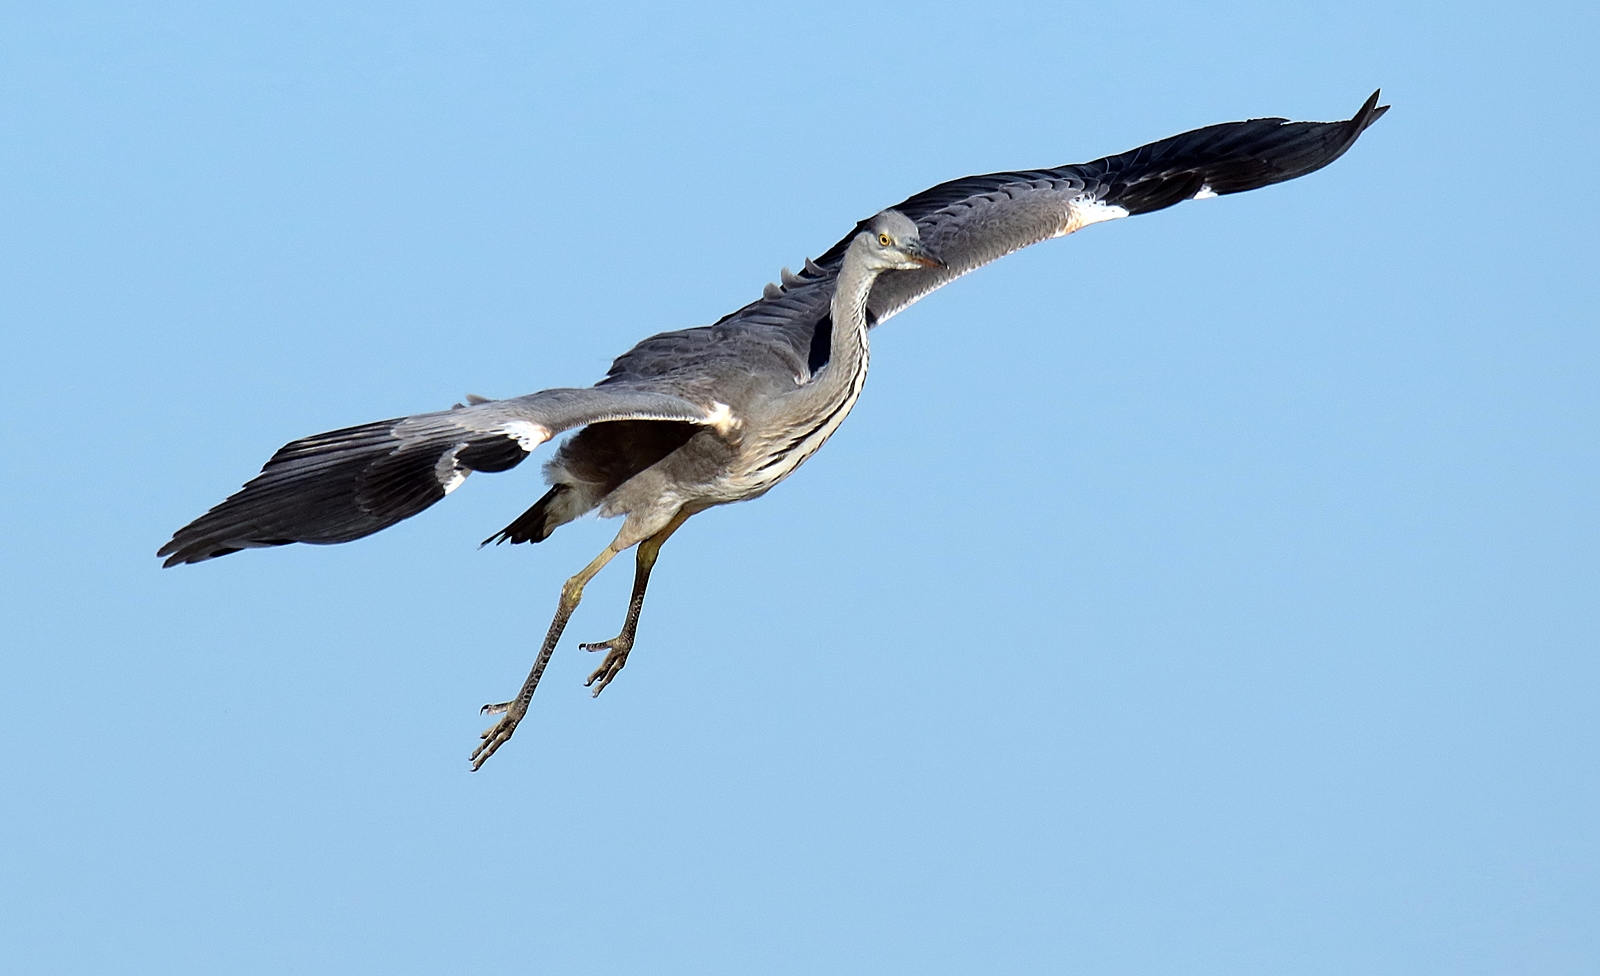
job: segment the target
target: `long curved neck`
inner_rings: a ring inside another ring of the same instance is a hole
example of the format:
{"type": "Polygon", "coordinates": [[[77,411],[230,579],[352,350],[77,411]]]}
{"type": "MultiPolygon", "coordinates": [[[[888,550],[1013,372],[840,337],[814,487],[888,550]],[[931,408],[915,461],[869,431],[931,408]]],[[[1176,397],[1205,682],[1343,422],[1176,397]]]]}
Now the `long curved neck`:
{"type": "Polygon", "coordinates": [[[805,384],[777,399],[765,420],[754,427],[758,434],[746,447],[750,483],[769,487],[784,478],[820,448],[844,420],[859,398],[866,376],[869,355],[866,314],[867,297],[881,270],[867,264],[867,246],[859,239],[847,249],[838,277],[832,303],[832,347],[829,362],[805,384]]]}
{"type": "Polygon", "coordinates": [[[841,374],[855,375],[859,372],[864,375],[870,354],[866,310],[871,288],[883,269],[869,267],[865,260],[865,248],[858,240],[848,249],[841,267],[831,307],[833,325],[830,361],[826,369],[831,372],[836,362],[841,374]]]}
{"type": "Polygon", "coordinates": [[[881,268],[871,267],[866,260],[866,246],[858,239],[847,248],[837,279],[831,306],[832,331],[830,360],[812,379],[794,394],[803,410],[827,413],[841,406],[846,414],[859,395],[864,382],[870,354],[866,305],[874,282],[882,272],[881,268]]]}

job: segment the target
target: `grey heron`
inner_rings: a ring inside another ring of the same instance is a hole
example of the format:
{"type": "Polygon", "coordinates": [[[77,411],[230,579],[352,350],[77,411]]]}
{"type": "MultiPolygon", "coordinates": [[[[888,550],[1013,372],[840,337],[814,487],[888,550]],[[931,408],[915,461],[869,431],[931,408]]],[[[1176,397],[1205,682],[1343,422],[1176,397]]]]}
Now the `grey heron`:
{"type": "Polygon", "coordinates": [[[562,587],[553,621],[517,697],[482,710],[499,716],[469,757],[475,771],[511,737],[589,580],[618,554],[637,546],[634,586],[619,635],[584,648],[608,653],[586,682],[596,696],[619,674],[632,649],[649,578],[662,544],[692,516],[711,507],[759,497],[791,474],[833,434],[860,396],[868,369],[869,330],[951,280],[1018,249],[1106,220],[1161,210],[1180,202],[1241,192],[1305,175],[1338,159],[1385,110],[1376,91],[1351,119],[1329,123],[1266,118],[1208,126],[1088,163],[967,177],[931,187],[862,222],[814,261],[766,286],[762,297],[712,325],[652,335],[615,360],[606,377],[591,388],[552,389],[504,401],[473,397],[451,409],[365,424],[295,440],[278,451],[242,489],[179,531],[158,552],[168,566],[203,561],[247,548],[349,542],[416,515],[459,487],[471,473],[507,471],[556,434],[576,429],[544,467],[550,491],[487,542],[535,543],[589,511],[624,520],[613,542],[562,587]]]}

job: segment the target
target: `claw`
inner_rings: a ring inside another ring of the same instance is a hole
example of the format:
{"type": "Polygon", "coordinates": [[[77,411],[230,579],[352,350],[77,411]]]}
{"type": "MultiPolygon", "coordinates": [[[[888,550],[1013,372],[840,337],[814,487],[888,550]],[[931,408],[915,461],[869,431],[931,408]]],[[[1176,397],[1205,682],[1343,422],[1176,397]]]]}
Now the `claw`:
{"type": "Polygon", "coordinates": [[[610,652],[602,663],[585,681],[585,687],[593,687],[592,696],[596,698],[624,667],[631,648],[631,641],[625,641],[620,636],[604,642],[579,645],[590,652],[606,649],[610,652]]]}
{"type": "Polygon", "coordinates": [[[504,702],[500,703],[486,704],[480,709],[480,715],[491,715],[502,714],[508,711],[513,702],[504,702]]]}
{"type": "Polygon", "coordinates": [[[485,706],[484,712],[494,709],[504,713],[500,719],[479,735],[481,741],[469,756],[472,771],[477,772],[487,760],[502,745],[510,739],[523,715],[514,710],[515,702],[485,706]]]}
{"type": "Polygon", "coordinates": [[[504,742],[509,740],[510,736],[509,732],[501,729],[501,722],[484,731],[480,737],[483,741],[475,748],[469,757],[472,771],[477,772],[487,760],[504,742]]]}

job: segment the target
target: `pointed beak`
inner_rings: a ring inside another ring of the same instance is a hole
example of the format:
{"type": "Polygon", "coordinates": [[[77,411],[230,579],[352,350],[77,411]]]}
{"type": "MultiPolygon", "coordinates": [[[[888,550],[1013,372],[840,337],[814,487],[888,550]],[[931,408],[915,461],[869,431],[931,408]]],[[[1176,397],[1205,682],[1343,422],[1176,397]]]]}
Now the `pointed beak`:
{"type": "Polygon", "coordinates": [[[922,267],[931,268],[944,268],[948,266],[919,242],[903,249],[910,261],[922,267]]]}

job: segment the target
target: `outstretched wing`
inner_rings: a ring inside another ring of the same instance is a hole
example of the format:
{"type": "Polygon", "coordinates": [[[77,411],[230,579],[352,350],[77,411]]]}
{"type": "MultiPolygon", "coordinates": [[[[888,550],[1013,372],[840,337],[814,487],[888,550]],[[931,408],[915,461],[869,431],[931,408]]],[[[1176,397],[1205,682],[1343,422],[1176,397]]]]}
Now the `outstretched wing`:
{"type": "Polygon", "coordinates": [[[156,555],[167,557],[164,566],[197,562],[249,548],[299,543],[332,544],[361,538],[418,513],[456,489],[472,471],[500,472],[519,464],[534,448],[562,431],[592,423],[623,420],[662,420],[717,426],[727,421],[727,408],[720,404],[701,405],[670,394],[624,389],[552,389],[511,400],[475,402],[445,411],[377,422],[302,438],[281,448],[245,487],[179,531],[156,555]]]}
{"type": "MultiPolygon", "coordinates": [[[[1109,219],[1157,211],[1186,200],[1242,192],[1305,175],[1336,161],[1386,109],[1376,91],[1349,121],[1293,122],[1275,117],[1206,126],[1103,159],[1049,169],[985,174],[955,180],[924,190],[893,207],[917,222],[922,240],[948,267],[884,273],[874,286],[868,306],[869,322],[876,325],[955,278],[1021,248],[1109,219]]],[[[863,222],[814,262],[808,261],[799,273],[784,272],[781,285],[769,285],[762,298],[725,317],[711,328],[767,330],[816,370],[829,359],[829,299],[843,253],[863,222]]],[[[614,372],[627,375],[648,372],[654,353],[695,340],[711,344],[710,328],[654,336],[618,360],[614,372]]]]}
{"type": "MultiPolygon", "coordinates": [[[[1275,117],[1207,126],[1099,160],[1044,170],[990,174],[952,181],[918,193],[894,208],[917,222],[923,243],[946,263],[946,267],[884,273],[874,288],[868,306],[879,323],[951,280],[1021,248],[1070,233],[1096,222],[1161,210],[1186,200],[1243,192],[1306,175],[1338,159],[1389,106],[1379,106],[1375,91],[1351,119],[1337,122],[1293,122],[1275,117]]],[[[817,262],[824,267],[836,266],[851,237],[844,238],[817,262]]]]}

